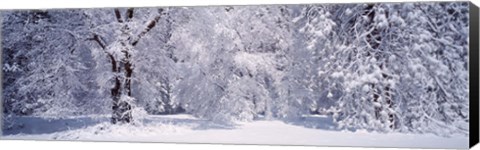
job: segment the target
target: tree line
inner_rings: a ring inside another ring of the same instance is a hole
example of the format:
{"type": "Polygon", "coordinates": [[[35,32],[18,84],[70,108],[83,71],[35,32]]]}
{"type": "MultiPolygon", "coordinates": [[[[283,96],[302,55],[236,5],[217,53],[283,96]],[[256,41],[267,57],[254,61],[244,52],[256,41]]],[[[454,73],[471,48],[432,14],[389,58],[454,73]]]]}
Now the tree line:
{"type": "Polygon", "coordinates": [[[203,7],[126,8],[29,10],[2,11],[3,89],[3,108],[5,116],[26,115],[49,116],[64,116],[94,114],[112,114],[112,124],[132,123],[132,112],[143,110],[151,114],[189,113],[195,116],[221,122],[248,121],[259,119],[297,119],[306,114],[321,114],[331,116],[342,129],[364,129],[382,131],[450,133],[455,132],[468,133],[468,31],[469,15],[468,2],[429,2],[421,3],[322,4],[300,5],[221,6],[203,7]]]}

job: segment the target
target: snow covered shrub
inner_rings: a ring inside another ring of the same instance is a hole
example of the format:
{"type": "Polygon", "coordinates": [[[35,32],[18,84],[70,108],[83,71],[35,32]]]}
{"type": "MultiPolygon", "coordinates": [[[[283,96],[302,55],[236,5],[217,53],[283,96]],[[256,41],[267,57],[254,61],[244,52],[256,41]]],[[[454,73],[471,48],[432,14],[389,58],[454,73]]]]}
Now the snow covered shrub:
{"type": "Polygon", "coordinates": [[[149,117],[147,116],[149,115],[148,113],[144,108],[140,107],[134,107],[131,112],[132,114],[133,119],[134,117],[134,124],[143,124],[144,120],[149,117]]]}

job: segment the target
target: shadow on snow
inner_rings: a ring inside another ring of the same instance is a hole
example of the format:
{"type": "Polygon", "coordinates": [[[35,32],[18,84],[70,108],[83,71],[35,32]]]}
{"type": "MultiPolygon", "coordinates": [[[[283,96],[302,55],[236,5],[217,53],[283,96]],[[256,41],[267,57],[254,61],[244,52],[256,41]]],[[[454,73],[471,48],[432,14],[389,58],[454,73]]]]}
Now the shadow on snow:
{"type": "MultiPolygon", "coordinates": [[[[53,119],[49,119],[38,117],[23,116],[19,117],[15,117],[8,123],[4,124],[2,131],[3,135],[30,134],[47,134],[78,129],[86,128],[92,126],[110,121],[110,117],[79,117],[71,118],[53,119]]],[[[162,124],[184,126],[188,126],[195,130],[223,129],[235,129],[236,125],[234,124],[220,123],[208,120],[199,119],[181,118],[171,118],[165,117],[169,115],[154,115],[154,116],[141,120],[141,124],[145,125],[154,124],[162,124]]]]}
{"type": "Polygon", "coordinates": [[[297,126],[301,126],[306,128],[317,129],[335,131],[340,131],[341,129],[336,128],[338,127],[331,117],[332,116],[322,115],[307,115],[309,116],[304,116],[300,118],[284,120],[283,121],[288,124],[297,126]]]}
{"type": "Polygon", "coordinates": [[[105,118],[99,118],[83,117],[73,118],[53,119],[49,119],[38,117],[22,116],[20,117],[16,117],[12,118],[11,122],[5,123],[2,130],[2,135],[29,134],[46,134],[64,131],[77,129],[84,128],[90,126],[95,125],[102,122],[109,121],[105,118]]]}

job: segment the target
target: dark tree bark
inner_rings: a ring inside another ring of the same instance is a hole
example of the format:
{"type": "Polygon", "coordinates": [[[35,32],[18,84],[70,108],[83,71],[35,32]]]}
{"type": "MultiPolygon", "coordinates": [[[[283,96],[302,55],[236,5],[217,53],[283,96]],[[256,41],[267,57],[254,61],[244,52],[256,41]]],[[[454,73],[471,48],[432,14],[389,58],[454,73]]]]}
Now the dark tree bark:
{"type": "Polygon", "coordinates": [[[114,55],[106,51],[107,46],[99,35],[95,34],[94,33],[93,38],[89,39],[94,41],[103,49],[111,63],[112,67],[111,71],[115,74],[114,81],[114,85],[111,89],[112,107],[112,112],[111,123],[115,124],[120,123],[132,123],[133,119],[131,109],[132,111],[132,105],[130,101],[126,101],[126,99],[122,99],[122,96],[132,97],[132,92],[131,88],[132,82],[132,78],[134,71],[134,63],[131,54],[133,50],[132,48],[136,46],[142,37],[146,35],[151,29],[155,27],[161,16],[164,9],[159,9],[159,15],[149,22],[147,26],[139,35],[135,36],[131,36],[132,30],[129,26],[128,22],[131,22],[134,16],[134,8],[127,9],[125,14],[125,18],[123,18],[119,9],[114,9],[114,12],[117,22],[124,25],[121,29],[121,36],[128,36],[120,39],[123,41],[117,41],[121,43],[121,52],[125,55],[121,58],[115,58],[114,55]]]}

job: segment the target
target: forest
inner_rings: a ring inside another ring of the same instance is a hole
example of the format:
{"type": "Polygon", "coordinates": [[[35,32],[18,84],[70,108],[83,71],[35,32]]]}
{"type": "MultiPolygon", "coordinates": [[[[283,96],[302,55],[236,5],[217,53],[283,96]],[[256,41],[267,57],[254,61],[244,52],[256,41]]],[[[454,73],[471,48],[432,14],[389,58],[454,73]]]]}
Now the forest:
{"type": "MultiPolygon", "coordinates": [[[[266,121],[294,123],[309,116],[322,116],[329,119],[332,126],[331,131],[359,131],[364,130],[368,133],[391,134],[430,134],[447,138],[453,135],[467,138],[469,129],[468,45],[469,41],[469,4],[465,2],[428,2],[422,3],[319,4],[299,5],[217,6],[118,8],[19,10],[1,10],[1,39],[3,80],[3,101],[2,132],[22,128],[15,125],[22,118],[62,119],[86,116],[105,116],[104,126],[133,126],[144,123],[145,117],[185,115],[220,125],[228,125],[266,121]]],[[[326,122],[320,118],[317,123],[321,124],[326,122]]]]}

